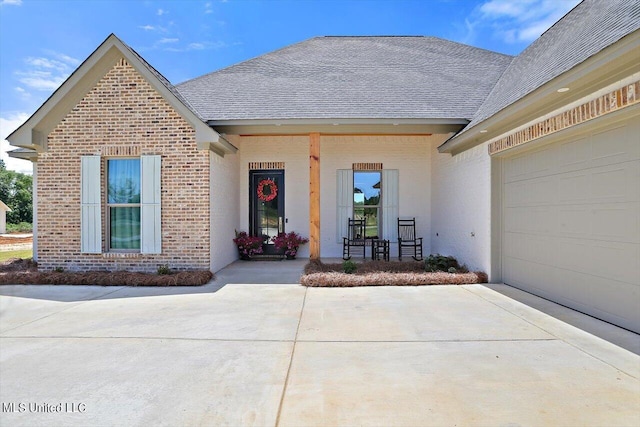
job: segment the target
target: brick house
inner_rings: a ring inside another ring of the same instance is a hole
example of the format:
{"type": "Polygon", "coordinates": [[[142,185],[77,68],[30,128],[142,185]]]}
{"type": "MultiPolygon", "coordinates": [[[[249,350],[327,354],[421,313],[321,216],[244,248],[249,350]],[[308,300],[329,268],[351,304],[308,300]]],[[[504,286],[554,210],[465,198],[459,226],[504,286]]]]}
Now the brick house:
{"type": "Polygon", "coordinates": [[[487,270],[492,281],[502,281],[633,330],[640,331],[640,172],[639,112],[640,72],[640,8],[637,1],[583,1],[515,58],[434,37],[317,37],[174,86],[118,37],[110,35],[31,118],[7,139],[18,148],[10,155],[34,161],[34,216],[37,227],[37,255],[41,268],[154,270],[162,263],[176,269],[207,268],[216,271],[238,258],[232,239],[237,229],[261,236],[292,230],[311,237],[300,257],[341,257],[347,217],[366,217],[368,234],[395,242],[397,217],[415,217],[427,253],[453,254],[474,269],[487,270]]]}

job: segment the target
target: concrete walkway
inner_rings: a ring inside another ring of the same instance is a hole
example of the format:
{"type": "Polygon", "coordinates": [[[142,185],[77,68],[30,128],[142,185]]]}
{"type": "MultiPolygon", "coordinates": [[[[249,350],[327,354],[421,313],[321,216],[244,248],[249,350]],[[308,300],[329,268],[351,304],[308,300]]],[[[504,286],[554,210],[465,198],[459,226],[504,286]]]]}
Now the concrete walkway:
{"type": "Polygon", "coordinates": [[[257,426],[352,425],[399,426],[452,425],[640,425],[640,343],[639,336],[503,285],[307,289],[295,284],[305,261],[237,263],[219,273],[216,281],[199,288],[137,288],[0,286],[0,400],[3,404],[0,425],[168,425],[257,426]]]}

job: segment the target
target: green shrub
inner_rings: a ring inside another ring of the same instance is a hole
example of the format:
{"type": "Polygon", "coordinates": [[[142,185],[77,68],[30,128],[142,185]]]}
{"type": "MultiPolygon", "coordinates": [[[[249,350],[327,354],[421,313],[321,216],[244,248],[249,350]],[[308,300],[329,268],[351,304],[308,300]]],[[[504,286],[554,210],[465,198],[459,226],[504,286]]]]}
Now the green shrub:
{"type": "Polygon", "coordinates": [[[53,271],[59,273],[63,273],[64,271],[64,267],[58,266],[59,267],[55,267],[53,271]]]}
{"type": "Polygon", "coordinates": [[[17,224],[6,223],[6,227],[7,233],[31,233],[33,230],[32,224],[27,222],[21,222],[17,224]]]}
{"type": "Polygon", "coordinates": [[[350,274],[354,273],[357,269],[357,265],[355,262],[348,260],[344,261],[343,260],[342,266],[344,273],[349,274],[350,274]]]}
{"type": "Polygon", "coordinates": [[[428,256],[425,261],[425,271],[430,272],[435,272],[437,271],[453,273],[460,272],[465,272],[466,268],[461,267],[457,260],[452,256],[445,256],[438,254],[428,256]]]}
{"type": "Polygon", "coordinates": [[[160,275],[166,275],[171,274],[171,270],[168,265],[169,264],[165,264],[163,265],[159,265],[157,269],[157,274],[160,275]]]}

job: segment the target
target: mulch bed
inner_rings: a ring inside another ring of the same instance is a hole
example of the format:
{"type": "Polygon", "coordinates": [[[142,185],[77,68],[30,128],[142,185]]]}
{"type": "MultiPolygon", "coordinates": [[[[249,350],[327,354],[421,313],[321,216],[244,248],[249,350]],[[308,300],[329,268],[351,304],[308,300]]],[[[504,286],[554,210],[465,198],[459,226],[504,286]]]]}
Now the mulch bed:
{"type": "Polygon", "coordinates": [[[54,285],[83,285],[106,286],[198,286],[206,284],[214,277],[210,271],[185,271],[162,275],[150,273],[144,273],[120,271],[114,272],[41,272],[37,270],[37,263],[30,259],[24,259],[12,258],[0,264],[0,285],[23,284],[54,285]]]}
{"type": "Polygon", "coordinates": [[[357,271],[351,274],[344,273],[342,264],[325,264],[318,261],[312,261],[305,266],[305,272],[301,279],[301,284],[310,287],[344,287],[367,286],[408,286],[431,285],[454,285],[484,283],[488,283],[488,276],[482,272],[447,273],[443,272],[425,272],[423,262],[370,261],[357,264],[357,271]]]}

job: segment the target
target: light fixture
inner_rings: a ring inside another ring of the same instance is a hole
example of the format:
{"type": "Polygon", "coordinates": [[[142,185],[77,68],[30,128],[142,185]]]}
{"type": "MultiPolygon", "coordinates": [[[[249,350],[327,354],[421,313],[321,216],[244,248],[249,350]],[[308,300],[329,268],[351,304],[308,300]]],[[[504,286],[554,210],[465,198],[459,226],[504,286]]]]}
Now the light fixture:
{"type": "Polygon", "coordinates": [[[564,87],[557,89],[558,94],[559,93],[563,93],[566,92],[570,90],[568,87],[564,87]]]}

